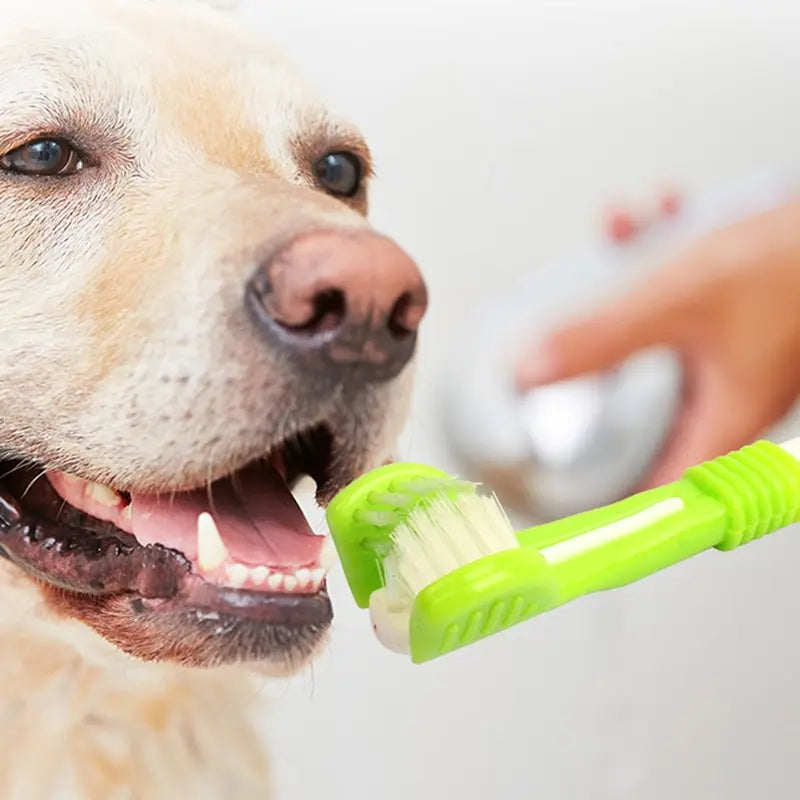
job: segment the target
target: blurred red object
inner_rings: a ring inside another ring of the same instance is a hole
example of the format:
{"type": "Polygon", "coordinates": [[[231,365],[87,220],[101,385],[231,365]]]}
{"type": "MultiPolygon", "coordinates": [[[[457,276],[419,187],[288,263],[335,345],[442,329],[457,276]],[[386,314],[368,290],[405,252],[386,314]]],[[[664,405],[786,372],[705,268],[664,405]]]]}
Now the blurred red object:
{"type": "Polygon", "coordinates": [[[639,225],[631,213],[620,210],[615,210],[608,214],[606,222],[606,233],[609,239],[616,243],[624,243],[629,241],[634,238],[639,231],[639,225]]]}
{"type": "Polygon", "coordinates": [[[662,216],[674,216],[680,211],[682,204],[682,198],[680,194],[674,191],[667,191],[662,194],[659,200],[659,210],[662,216]]]}

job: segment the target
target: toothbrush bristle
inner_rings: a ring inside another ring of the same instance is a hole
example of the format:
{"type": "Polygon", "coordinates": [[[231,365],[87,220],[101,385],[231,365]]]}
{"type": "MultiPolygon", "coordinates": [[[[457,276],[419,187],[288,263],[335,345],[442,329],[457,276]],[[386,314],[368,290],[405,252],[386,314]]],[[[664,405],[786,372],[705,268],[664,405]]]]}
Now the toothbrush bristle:
{"type": "Polygon", "coordinates": [[[429,495],[435,493],[455,490],[470,489],[474,488],[474,484],[470,482],[449,478],[416,478],[396,482],[392,487],[392,491],[400,493],[407,494],[412,496],[429,495]]]}
{"type": "Polygon", "coordinates": [[[469,492],[452,496],[442,493],[428,503],[414,508],[402,523],[395,528],[391,535],[391,550],[383,560],[385,586],[395,604],[410,603],[428,585],[444,575],[485,556],[519,546],[511,524],[496,498],[469,492]]]}
{"type": "Polygon", "coordinates": [[[370,494],[368,498],[369,502],[375,505],[386,506],[392,506],[396,508],[405,508],[411,505],[415,501],[415,497],[408,493],[385,491],[375,491],[370,494]]]}
{"type": "Polygon", "coordinates": [[[360,509],[354,513],[354,518],[357,522],[362,523],[378,528],[382,528],[391,527],[397,524],[401,518],[397,511],[391,510],[365,509],[360,509]]]}
{"type": "MultiPolygon", "coordinates": [[[[393,482],[386,490],[374,490],[367,496],[368,506],[357,510],[354,514],[355,521],[382,530],[389,528],[395,528],[407,521],[409,514],[414,514],[414,506],[418,508],[429,505],[431,498],[436,502],[439,497],[458,496],[463,492],[474,489],[474,484],[454,479],[428,478],[418,478],[393,482]]],[[[376,529],[376,539],[384,538],[376,529]]]]}

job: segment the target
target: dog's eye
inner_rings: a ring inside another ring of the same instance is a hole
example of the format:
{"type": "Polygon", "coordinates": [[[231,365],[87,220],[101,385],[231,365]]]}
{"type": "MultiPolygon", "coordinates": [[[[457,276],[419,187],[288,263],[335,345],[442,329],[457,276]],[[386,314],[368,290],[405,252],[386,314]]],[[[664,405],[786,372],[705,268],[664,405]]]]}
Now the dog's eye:
{"type": "Polygon", "coordinates": [[[28,175],[39,176],[57,176],[72,175],[84,167],[84,159],[82,155],[75,147],[65,140],[41,138],[27,143],[7,153],[0,158],[0,166],[7,171],[28,175]]]}
{"type": "Polygon", "coordinates": [[[333,152],[325,155],[314,163],[314,174],[319,186],[333,195],[351,197],[357,193],[360,187],[362,169],[360,161],[354,154],[346,152],[333,152]]]}

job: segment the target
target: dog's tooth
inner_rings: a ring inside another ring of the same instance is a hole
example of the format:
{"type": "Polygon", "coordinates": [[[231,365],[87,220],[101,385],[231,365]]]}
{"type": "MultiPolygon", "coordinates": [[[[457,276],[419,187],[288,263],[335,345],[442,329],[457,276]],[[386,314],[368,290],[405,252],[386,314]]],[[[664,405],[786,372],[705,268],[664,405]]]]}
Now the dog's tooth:
{"type": "Polygon", "coordinates": [[[325,570],[322,568],[317,568],[311,571],[311,584],[313,588],[318,588],[321,584],[325,576],[325,570]]]}
{"type": "Polygon", "coordinates": [[[298,585],[298,579],[293,575],[284,575],[284,587],[287,592],[292,592],[298,585]]]}
{"type": "Polygon", "coordinates": [[[132,503],[130,503],[122,509],[120,513],[121,517],[129,521],[132,521],[132,503]]]}
{"type": "Polygon", "coordinates": [[[258,566],[250,570],[250,579],[253,584],[259,586],[264,584],[269,576],[270,570],[265,566],[258,566]]]}
{"type": "Polygon", "coordinates": [[[89,482],[86,485],[86,494],[102,506],[107,507],[115,507],[120,503],[121,499],[120,495],[109,487],[99,484],[89,482]]]}
{"type": "Polygon", "coordinates": [[[298,587],[302,589],[305,588],[309,585],[311,578],[311,571],[306,568],[300,568],[295,573],[295,577],[297,581],[298,587]]]}
{"type": "Polygon", "coordinates": [[[239,588],[243,586],[249,574],[249,569],[245,566],[241,564],[232,564],[227,566],[225,572],[227,585],[233,588],[239,588]]]}
{"type": "Polygon", "coordinates": [[[338,559],[338,555],[334,544],[330,536],[326,536],[323,544],[320,550],[319,556],[317,560],[319,565],[326,572],[331,569],[338,559]]]}
{"type": "Polygon", "coordinates": [[[203,511],[198,517],[197,524],[197,541],[198,563],[202,572],[210,572],[222,565],[230,557],[220,535],[216,524],[211,514],[203,511]]]}
{"type": "Polygon", "coordinates": [[[281,573],[273,573],[268,576],[268,586],[270,591],[275,592],[279,591],[282,587],[284,582],[284,577],[281,573]]]}

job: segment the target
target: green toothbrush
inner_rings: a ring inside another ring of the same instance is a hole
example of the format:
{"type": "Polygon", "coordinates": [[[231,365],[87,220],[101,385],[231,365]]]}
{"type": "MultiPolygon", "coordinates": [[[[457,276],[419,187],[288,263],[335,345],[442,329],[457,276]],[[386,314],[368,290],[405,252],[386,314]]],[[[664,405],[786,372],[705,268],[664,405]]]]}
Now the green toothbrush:
{"type": "Polygon", "coordinates": [[[431,660],[587,594],[629,584],[708,549],[730,550],[800,520],[800,437],[782,445],[762,441],[688,469],[680,480],[593,511],[515,532],[495,498],[478,494],[474,484],[453,479],[435,468],[412,464],[390,464],[366,474],[341,491],[328,506],[327,520],[354,598],[361,608],[369,607],[377,636],[387,647],[410,654],[415,664],[431,660]]]}

